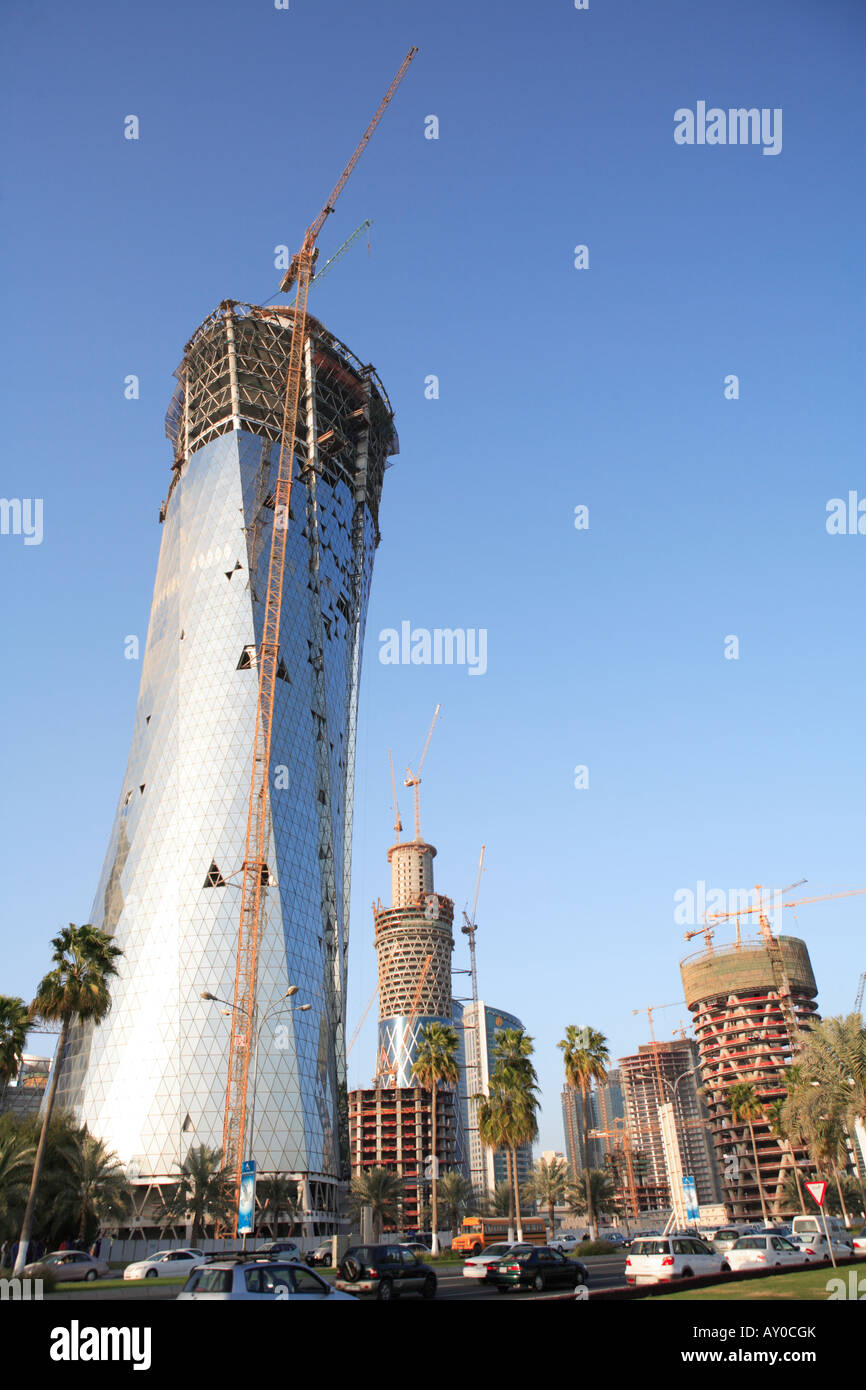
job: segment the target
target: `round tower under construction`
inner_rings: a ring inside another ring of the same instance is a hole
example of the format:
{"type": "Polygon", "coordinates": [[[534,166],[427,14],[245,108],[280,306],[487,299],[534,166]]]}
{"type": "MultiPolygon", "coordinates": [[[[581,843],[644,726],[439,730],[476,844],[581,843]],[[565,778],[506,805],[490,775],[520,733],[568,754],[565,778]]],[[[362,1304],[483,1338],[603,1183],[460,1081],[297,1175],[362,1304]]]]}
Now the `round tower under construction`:
{"type": "Polygon", "coordinates": [[[712,945],[680,962],[686,1002],[693,1015],[705,1098],[710,1115],[709,1122],[727,1205],[733,1220],[763,1219],[762,1192],[770,1216],[793,1206],[786,1185],[796,1163],[805,1158],[805,1151],[775,1137],[765,1117],[752,1121],[757,1159],[757,1173],[748,1119],[741,1117],[734,1124],[730,1096],[733,1085],[749,1083],[765,1108],[786,1093],[782,1073],[794,1060],[800,1030],[807,1029],[816,1017],[816,985],[806,944],[798,938],[768,934],[719,948],[712,945]]]}

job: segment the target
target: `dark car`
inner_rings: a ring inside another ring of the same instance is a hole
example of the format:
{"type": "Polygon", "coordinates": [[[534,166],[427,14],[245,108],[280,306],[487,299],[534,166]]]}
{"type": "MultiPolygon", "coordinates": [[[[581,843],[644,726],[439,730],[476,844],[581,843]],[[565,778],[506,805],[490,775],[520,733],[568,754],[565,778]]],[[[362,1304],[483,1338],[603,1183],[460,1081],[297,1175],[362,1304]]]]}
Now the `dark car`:
{"type": "Polygon", "coordinates": [[[397,1244],[389,1245],[381,1244],[350,1247],[341,1260],[335,1285],[338,1290],[355,1295],[373,1295],[381,1300],[392,1299],[411,1292],[428,1299],[435,1297],[438,1280],[433,1269],[426,1265],[410,1250],[397,1244]]]}
{"type": "Polygon", "coordinates": [[[532,1288],[537,1292],[556,1287],[573,1289],[581,1285],[588,1285],[588,1271],[581,1262],[569,1259],[560,1252],[549,1247],[535,1247],[527,1251],[505,1256],[487,1271],[486,1282],[493,1284],[501,1293],[513,1288],[532,1288]]]}

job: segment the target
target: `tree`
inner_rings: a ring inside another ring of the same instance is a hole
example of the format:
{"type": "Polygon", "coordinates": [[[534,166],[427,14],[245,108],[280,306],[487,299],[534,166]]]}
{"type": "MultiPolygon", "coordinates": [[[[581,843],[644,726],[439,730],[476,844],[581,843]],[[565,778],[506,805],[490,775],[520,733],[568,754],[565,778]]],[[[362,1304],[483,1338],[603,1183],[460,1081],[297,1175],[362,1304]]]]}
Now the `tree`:
{"type": "MultiPolygon", "coordinates": [[[[866,1030],[859,1012],[822,1020],[808,1031],[798,1057],[798,1069],[803,1085],[810,1087],[810,1095],[800,1097],[799,1109],[807,1115],[814,1113],[835,1116],[851,1131],[859,1120],[866,1123],[866,1030]]],[[[861,1199],[866,1207],[866,1184],[857,1145],[851,1142],[855,1171],[860,1188],[861,1199]]],[[[847,1151],[843,1163],[848,1166],[847,1151]]]]}
{"type": "Polygon", "coordinates": [[[61,1148],[59,1166],[53,1179],[57,1189],[54,1204],[58,1219],[75,1227],[77,1243],[83,1246],[88,1236],[88,1228],[119,1224],[131,1206],[132,1190],[122,1165],[114,1153],[109,1153],[103,1141],[90,1133],[86,1126],[78,1130],[61,1148]]]}
{"type": "Polygon", "coordinates": [[[458,1037],[455,1030],[441,1023],[434,1022],[426,1025],[420,1032],[412,1074],[431,1094],[431,1146],[432,1150],[431,1173],[431,1252],[433,1256],[439,1254],[438,1229],[438,1149],[437,1128],[438,1088],[441,1082],[453,1087],[459,1079],[459,1070],[457,1061],[458,1037]]]}
{"type": "Polygon", "coordinates": [[[766,1107],[766,1118],[771,1132],[777,1139],[784,1152],[790,1156],[801,1211],[805,1214],[806,1208],[798,1162],[790,1136],[787,1130],[785,1116],[786,1097],[778,1097],[766,1107]]]}
{"type": "Polygon", "coordinates": [[[4,1095],[9,1082],[15,1078],[19,1070],[26,1041],[26,1036],[32,1021],[30,1011],[22,999],[14,996],[0,995],[0,1099],[4,1095]]]}
{"type": "Polygon", "coordinates": [[[555,1233],[555,1207],[567,1200],[574,1181],[571,1171],[563,1158],[554,1157],[549,1160],[539,1159],[530,1176],[528,1188],[532,1198],[539,1203],[548,1207],[549,1240],[553,1241],[555,1233]]]}
{"type": "Polygon", "coordinates": [[[596,1216],[593,1209],[588,1160],[588,1137],[590,1126],[589,1098],[594,1082],[600,1083],[606,1080],[609,1054],[606,1036],[590,1027],[578,1028],[574,1025],[567,1025],[564,1039],[556,1045],[563,1051],[566,1081],[573,1091],[580,1092],[582,1099],[583,1125],[582,1142],[582,1164],[587,1204],[587,1216],[593,1240],[597,1239],[598,1231],[596,1216]]]}
{"type": "Polygon", "coordinates": [[[380,1241],[383,1224],[396,1224],[399,1207],[403,1194],[403,1185],[396,1173],[381,1167],[375,1167],[352,1177],[350,1189],[350,1204],[358,1215],[364,1206],[370,1207],[373,1215],[374,1242],[380,1241]]]}
{"type": "Polygon", "coordinates": [[[296,1180],[275,1176],[258,1182],[257,1195],[260,1202],[258,1217],[258,1229],[268,1228],[275,1239],[279,1233],[278,1229],[281,1218],[285,1216],[289,1223],[289,1235],[293,1234],[296,1221],[301,1210],[299,1186],[296,1180]]]}
{"type": "Polygon", "coordinates": [[[20,1129],[9,1126],[0,1135],[0,1238],[7,1240],[19,1226],[15,1223],[27,1194],[35,1145],[28,1142],[20,1129]]]}
{"type": "Polygon", "coordinates": [[[179,1167],[177,1185],[166,1201],[163,1223],[172,1227],[189,1221],[192,1227],[191,1239],[203,1239],[208,1225],[215,1229],[228,1220],[232,1210],[233,1196],[229,1170],[223,1165],[221,1150],[202,1145],[191,1147],[184,1162],[179,1167]]]}
{"type": "Polygon", "coordinates": [[[451,1171],[444,1174],[438,1182],[438,1198],[446,1214],[453,1237],[457,1235],[460,1219],[474,1201],[473,1185],[458,1171],[451,1171]]]}
{"type": "Polygon", "coordinates": [[[769,1219],[759,1165],[754,1129],[754,1122],[764,1116],[764,1107],[752,1083],[740,1081],[729,1088],[727,1099],[731,1114],[732,1125],[738,1125],[745,1121],[748,1126],[751,1140],[756,1179],[765,1227],[769,1224],[769,1219]]]}
{"type": "Polygon", "coordinates": [[[496,1036],[493,1048],[495,1063],[489,1082],[490,1094],[499,1096],[505,1142],[510,1155],[510,1180],[514,1186],[516,1210],[517,1236],[518,1242],[523,1240],[520,1193],[517,1166],[517,1148],[530,1144],[538,1135],[537,1113],[538,1106],[537,1074],[531,1060],[534,1040],[522,1029],[503,1028],[496,1036]]]}
{"type": "MultiPolygon", "coordinates": [[[[585,1180],[574,1184],[569,1191],[568,1202],[570,1210],[577,1214],[588,1217],[592,1211],[594,1217],[609,1210],[616,1210],[617,1202],[615,1189],[609,1173],[600,1169],[592,1169],[583,1175],[585,1180]],[[585,1181],[588,1175],[589,1182],[585,1181]]],[[[597,1228],[592,1239],[598,1239],[597,1228]]]]}
{"type": "Polygon", "coordinates": [[[78,926],[71,924],[51,940],[54,967],[41,981],[31,1007],[31,1015],[61,1023],[54,1064],[45,1101],[42,1129],[36,1153],[29,1195],[23,1218],[18,1252],[14,1273],[20,1274],[26,1260],[46,1143],[60,1075],[64,1063],[70,1028],[73,1021],[100,1023],[110,1010],[111,1002],[108,980],[118,974],[115,962],[123,953],[112,941],[110,936],[89,924],[78,926]]]}

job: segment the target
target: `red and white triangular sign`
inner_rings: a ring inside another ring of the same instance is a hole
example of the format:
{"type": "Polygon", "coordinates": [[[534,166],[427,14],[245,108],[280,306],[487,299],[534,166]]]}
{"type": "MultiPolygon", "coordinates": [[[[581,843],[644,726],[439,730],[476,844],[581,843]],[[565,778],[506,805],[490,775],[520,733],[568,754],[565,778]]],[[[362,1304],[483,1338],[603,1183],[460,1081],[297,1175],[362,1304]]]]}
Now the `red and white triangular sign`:
{"type": "Polygon", "coordinates": [[[823,1204],[827,1187],[827,1181],[817,1181],[813,1182],[807,1182],[805,1186],[807,1190],[820,1208],[823,1204]]]}

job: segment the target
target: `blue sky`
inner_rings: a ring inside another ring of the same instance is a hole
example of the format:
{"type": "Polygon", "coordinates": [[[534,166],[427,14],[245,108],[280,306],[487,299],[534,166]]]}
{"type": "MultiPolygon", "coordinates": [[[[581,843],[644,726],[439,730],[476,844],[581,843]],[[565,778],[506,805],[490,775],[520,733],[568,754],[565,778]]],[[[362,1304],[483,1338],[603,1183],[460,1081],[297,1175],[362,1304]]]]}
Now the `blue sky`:
{"type": "MultiPolygon", "coordinates": [[[[477,937],[482,995],[520,1016],[535,1039],[544,1097],[541,1146],[561,1148],[559,1037],[568,1022],[601,1028],[617,1057],[649,1036],[633,1009],[679,1001],[683,927],[674,923],[674,893],[698,884],[737,890],[809,878],[804,893],[865,886],[862,581],[866,536],[826,534],[827,500],[866,490],[863,462],[862,55],[866,17],[855,1],[693,3],[457,3],[239,2],[192,0],[132,7],[94,1],[81,8],[17,7],[5,20],[7,424],[3,496],[44,499],[43,544],[0,536],[4,603],[4,991],[30,995],[45,968],[49,936],[89,912],[128,750],[140,668],[122,655],[126,634],[145,635],[171,458],[162,422],[185,341],[222,298],[261,301],[278,289],[273,247],[295,243],[320,207],[409,45],[422,50],[321,237],[324,258],[366,217],[374,219],[370,254],[360,239],[311,300],[311,310],[381,374],[396,409],[402,451],[386,480],[367,639],[359,734],[349,1030],[376,983],[370,901],[389,892],[389,748],[400,767],[419,753],[435,703],[443,703],[422,786],[422,828],[438,847],[437,886],[462,908],[471,898],[480,843],[488,844],[477,937]],[[407,619],[416,627],[485,628],[489,670],[381,665],[378,633],[407,619]],[[707,105],[783,109],[783,150],[674,144],[674,110],[707,105]],[[140,140],[122,138],[126,115],[140,117],[140,140]],[[127,374],[140,377],[140,400],[123,399],[127,374]],[[589,246],[589,270],[573,268],[575,245],[589,246]],[[576,505],[590,507],[589,530],[574,530],[576,505]],[[574,789],[575,765],[589,767],[589,789],[574,789]],[[726,636],[739,637],[739,660],[724,659],[726,636]],[[729,373],[739,376],[740,399],[724,399],[729,373]],[[423,138],[428,115],[439,116],[439,140],[423,138]],[[428,375],[439,377],[439,399],[424,398],[428,375]]],[[[809,941],[824,1013],[850,1010],[865,959],[863,898],[804,907],[788,926],[809,941]]],[[[375,1060],[372,1018],[351,1055],[350,1081],[367,1081],[375,1060]]],[[[684,1004],[656,1016],[659,1037],[686,1019],[684,1004]]]]}

